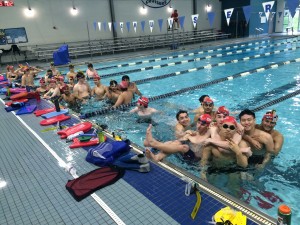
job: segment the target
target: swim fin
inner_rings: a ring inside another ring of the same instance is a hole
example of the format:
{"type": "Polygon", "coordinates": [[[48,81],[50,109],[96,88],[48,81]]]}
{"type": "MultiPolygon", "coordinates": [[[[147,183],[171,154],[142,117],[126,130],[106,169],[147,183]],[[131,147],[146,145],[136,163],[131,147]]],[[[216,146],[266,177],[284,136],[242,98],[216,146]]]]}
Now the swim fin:
{"type": "Polygon", "coordinates": [[[117,161],[113,162],[113,165],[117,166],[121,168],[132,170],[136,170],[136,171],[144,173],[145,172],[150,172],[150,164],[149,162],[144,164],[134,163],[127,163],[116,160],[117,161]]]}

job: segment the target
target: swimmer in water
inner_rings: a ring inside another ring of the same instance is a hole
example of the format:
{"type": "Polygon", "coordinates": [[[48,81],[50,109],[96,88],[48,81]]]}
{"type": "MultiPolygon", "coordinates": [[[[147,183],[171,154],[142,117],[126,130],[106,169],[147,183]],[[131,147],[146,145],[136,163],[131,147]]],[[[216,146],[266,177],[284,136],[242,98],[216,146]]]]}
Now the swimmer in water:
{"type": "Polygon", "coordinates": [[[145,139],[144,144],[145,147],[151,147],[159,150],[160,152],[157,154],[152,153],[150,149],[146,149],[146,156],[151,159],[155,161],[160,161],[169,155],[175,153],[182,153],[184,158],[187,158],[191,160],[199,160],[202,156],[202,144],[210,135],[208,130],[210,125],[211,119],[210,115],[204,114],[199,117],[197,123],[197,130],[196,135],[192,135],[188,134],[183,137],[182,140],[177,140],[165,142],[160,142],[153,138],[151,131],[152,125],[150,124],[147,130],[145,139]]]}
{"type": "Polygon", "coordinates": [[[138,100],[137,105],[135,108],[130,111],[130,113],[138,113],[136,114],[140,117],[139,118],[137,122],[141,123],[142,122],[152,123],[152,121],[151,116],[155,113],[159,112],[159,111],[153,108],[148,107],[149,101],[149,99],[145,97],[140,97],[138,100]]]}

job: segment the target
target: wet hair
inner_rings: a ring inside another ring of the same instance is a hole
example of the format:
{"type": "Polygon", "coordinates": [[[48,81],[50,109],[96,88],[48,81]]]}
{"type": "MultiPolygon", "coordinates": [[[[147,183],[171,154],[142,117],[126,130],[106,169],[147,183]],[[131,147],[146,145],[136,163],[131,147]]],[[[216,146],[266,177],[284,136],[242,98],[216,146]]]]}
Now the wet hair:
{"type": "Polygon", "coordinates": [[[109,86],[116,85],[114,86],[118,85],[117,81],[113,80],[111,80],[109,84],[111,85],[109,86]]]}
{"type": "Polygon", "coordinates": [[[239,115],[239,119],[241,119],[241,117],[245,115],[249,115],[253,116],[254,120],[256,118],[255,115],[255,114],[252,110],[248,109],[244,109],[246,110],[241,111],[239,115]]]}
{"type": "Polygon", "coordinates": [[[53,73],[51,69],[49,69],[48,68],[47,73],[49,72],[50,74],[50,72],[53,73]]]}
{"type": "Polygon", "coordinates": [[[128,75],[124,75],[123,77],[122,75],[122,81],[126,80],[130,80],[129,76],[128,75]]]}
{"type": "Polygon", "coordinates": [[[90,63],[86,66],[89,67],[93,68],[93,64],[91,63],[90,63]]]}
{"type": "Polygon", "coordinates": [[[70,64],[69,67],[69,69],[73,69],[74,67],[74,65],[70,64]]]}
{"type": "Polygon", "coordinates": [[[179,120],[180,113],[181,114],[186,113],[188,116],[188,112],[185,110],[179,110],[176,115],[176,119],[179,120]]]}
{"type": "Polygon", "coordinates": [[[53,61],[52,63],[51,61],[50,66],[55,66],[53,61]]]}
{"type": "Polygon", "coordinates": [[[81,78],[85,78],[85,74],[84,76],[83,72],[79,71],[76,76],[77,79],[81,78]]]}
{"type": "Polygon", "coordinates": [[[203,95],[199,98],[199,102],[202,104],[205,97],[209,97],[209,95],[203,95]]]}

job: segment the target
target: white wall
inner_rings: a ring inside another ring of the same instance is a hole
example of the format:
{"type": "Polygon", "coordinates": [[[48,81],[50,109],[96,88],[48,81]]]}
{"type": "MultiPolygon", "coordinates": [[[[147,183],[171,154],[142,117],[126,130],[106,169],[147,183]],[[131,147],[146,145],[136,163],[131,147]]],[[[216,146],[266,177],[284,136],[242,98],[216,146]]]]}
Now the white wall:
{"type": "Polygon", "coordinates": [[[206,9],[207,4],[209,3],[211,7],[211,12],[215,12],[215,16],[213,24],[213,28],[220,30],[221,28],[221,13],[223,13],[221,10],[221,4],[219,0],[211,0],[209,1],[197,0],[197,12],[199,15],[197,26],[198,29],[200,30],[209,29],[211,28],[209,22],[206,9]]]}
{"type": "MultiPolygon", "coordinates": [[[[14,7],[4,7],[0,8],[0,29],[10,28],[25,27],[28,37],[29,43],[18,45],[29,45],[84,41],[88,40],[87,27],[87,22],[89,26],[90,39],[93,40],[112,38],[113,34],[109,30],[105,31],[94,30],[93,22],[110,22],[109,0],[74,0],[75,6],[79,11],[78,15],[74,17],[69,12],[72,5],[72,0],[29,0],[31,7],[36,13],[34,18],[26,18],[23,11],[27,6],[27,0],[17,0],[14,7]],[[54,25],[58,29],[53,29],[54,25]]],[[[167,18],[171,15],[167,10],[168,6],[161,8],[151,8],[147,7],[148,11],[147,15],[141,15],[139,9],[142,5],[142,1],[138,0],[113,0],[115,14],[115,18],[118,23],[118,37],[127,37],[156,34],[163,34],[167,32],[166,28],[167,22],[167,18]],[[132,21],[138,21],[138,26],[137,33],[133,33],[132,21]],[[163,28],[162,33],[160,31],[157,19],[164,19],[163,28]],[[154,20],[154,28],[153,33],[150,32],[148,20],[154,20]],[[146,22],[144,34],[141,30],[140,23],[143,19],[146,22]],[[119,27],[119,21],[124,22],[124,31],[122,34],[119,27]],[[127,32],[126,24],[127,20],[131,22],[130,32],[127,32]]],[[[192,11],[192,7],[193,0],[171,0],[173,9],[178,9],[179,16],[185,16],[185,31],[189,31],[193,30],[191,19],[192,11]]],[[[197,12],[199,15],[199,19],[197,27],[198,30],[206,29],[210,28],[205,9],[206,2],[202,0],[197,0],[197,12]]],[[[220,29],[221,19],[220,11],[221,7],[221,3],[217,0],[211,0],[212,10],[216,12],[215,20],[213,28],[220,29]]]]}

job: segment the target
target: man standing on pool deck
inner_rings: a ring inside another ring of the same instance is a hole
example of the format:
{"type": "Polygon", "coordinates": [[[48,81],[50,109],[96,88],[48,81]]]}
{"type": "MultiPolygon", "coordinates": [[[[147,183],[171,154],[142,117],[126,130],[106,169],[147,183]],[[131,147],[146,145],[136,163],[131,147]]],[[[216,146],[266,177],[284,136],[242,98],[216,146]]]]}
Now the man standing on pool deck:
{"type": "Polygon", "coordinates": [[[271,155],[275,153],[274,148],[274,143],[271,135],[270,134],[256,128],[255,113],[248,109],[244,109],[239,115],[240,122],[241,124],[244,128],[244,133],[243,138],[251,149],[253,153],[252,157],[249,158],[249,161],[255,158],[260,159],[255,162],[256,163],[256,167],[260,168],[264,168],[266,164],[270,161],[271,157],[271,155]],[[259,137],[259,140],[255,142],[252,141],[255,140],[255,137],[259,137]],[[251,137],[252,139],[248,138],[251,137]]]}
{"type": "Polygon", "coordinates": [[[133,94],[137,94],[138,96],[142,97],[142,94],[139,90],[137,86],[134,82],[130,82],[130,79],[128,75],[124,75],[123,77],[122,75],[122,81],[124,81],[128,82],[128,90],[132,92],[133,94]]]}
{"type": "Polygon", "coordinates": [[[153,154],[150,149],[146,149],[146,156],[151,159],[155,161],[160,161],[169,155],[175,153],[182,153],[184,158],[187,158],[193,160],[202,158],[202,142],[210,136],[208,129],[211,121],[211,115],[205,114],[200,116],[197,122],[197,130],[196,134],[192,136],[192,135],[188,134],[180,140],[177,140],[165,142],[160,142],[153,138],[151,130],[152,126],[150,123],[146,133],[146,137],[144,143],[144,147],[151,147],[159,150],[160,152],[157,154],[153,154]]]}
{"type": "MultiPolygon", "coordinates": [[[[274,154],[277,155],[280,151],[283,145],[284,139],[283,135],[278,131],[274,129],[278,120],[278,115],[276,115],[276,111],[274,110],[266,112],[266,113],[263,117],[261,123],[262,124],[256,125],[256,128],[270,134],[272,136],[274,144],[274,154]]],[[[259,146],[261,145],[259,141],[260,139],[259,135],[254,137],[256,138],[252,139],[249,135],[249,142],[252,143],[253,146],[258,146],[258,148],[262,148],[259,146]]]]}

